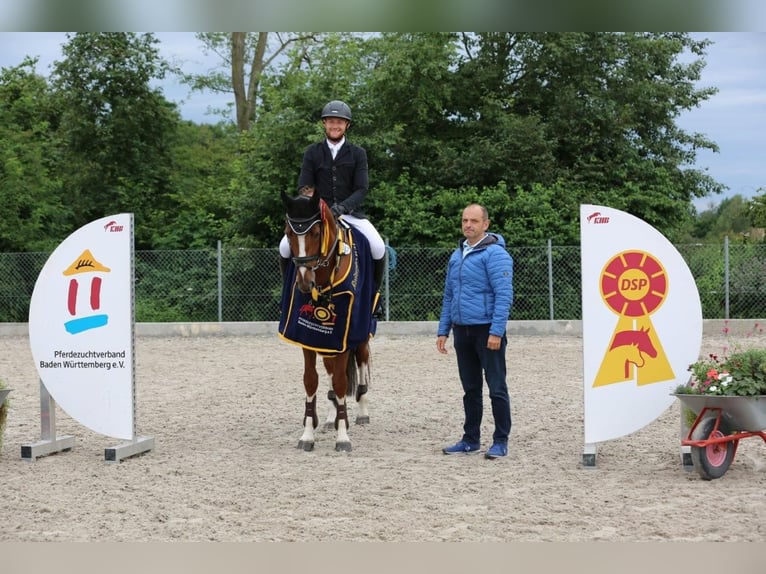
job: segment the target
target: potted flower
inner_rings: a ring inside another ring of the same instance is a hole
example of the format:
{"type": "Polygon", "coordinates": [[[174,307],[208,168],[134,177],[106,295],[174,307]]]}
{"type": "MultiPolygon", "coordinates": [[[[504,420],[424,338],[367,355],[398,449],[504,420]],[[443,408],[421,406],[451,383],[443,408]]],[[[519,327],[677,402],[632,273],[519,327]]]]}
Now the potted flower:
{"type": "MultiPolygon", "coordinates": [[[[738,441],[749,436],[766,436],[762,431],[766,428],[766,348],[748,348],[719,356],[712,353],[688,366],[688,370],[691,374],[687,382],[677,386],[674,394],[682,403],[682,421],[689,432],[681,444],[690,447],[690,459],[701,477],[706,480],[720,478],[727,470],[733,459],[738,441]]],[[[761,332],[757,323],[753,332],[761,332]]]]}
{"type": "Polygon", "coordinates": [[[676,389],[676,394],[690,394],[728,396],[749,396],[766,395],[766,349],[747,349],[721,357],[711,353],[707,358],[699,360],[688,367],[691,377],[686,383],[679,385],[676,389]]]}
{"type": "Polygon", "coordinates": [[[674,394],[684,403],[684,418],[688,428],[693,424],[698,413],[705,407],[717,407],[723,409],[735,429],[756,431],[766,429],[766,348],[752,348],[733,352],[727,355],[719,356],[712,353],[690,365],[687,370],[692,374],[687,382],[677,386],[674,394]]]}

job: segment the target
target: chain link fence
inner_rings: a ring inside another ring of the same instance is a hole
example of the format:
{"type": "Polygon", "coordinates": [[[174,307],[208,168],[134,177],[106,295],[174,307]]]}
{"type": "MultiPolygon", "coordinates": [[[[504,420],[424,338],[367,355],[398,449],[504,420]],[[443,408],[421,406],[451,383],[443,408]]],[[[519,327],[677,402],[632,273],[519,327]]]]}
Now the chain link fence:
{"type": "MultiPolygon", "coordinates": [[[[276,321],[279,315],[280,281],[277,249],[228,249],[220,246],[211,250],[136,251],[135,256],[135,317],[137,322],[213,322],[276,321]]],[[[729,244],[728,239],[720,244],[685,244],[676,246],[688,265],[698,287],[705,319],[748,319],[766,316],[766,244],[729,244]]],[[[540,247],[508,247],[514,261],[514,302],[511,318],[519,320],[581,320],[580,246],[555,246],[550,243],[540,247]]],[[[389,248],[389,266],[382,289],[386,321],[433,321],[439,318],[444,277],[451,249],[411,247],[389,248]]],[[[0,322],[27,322],[30,299],[39,273],[48,258],[49,253],[1,253],[0,258],[0,322]]]]}

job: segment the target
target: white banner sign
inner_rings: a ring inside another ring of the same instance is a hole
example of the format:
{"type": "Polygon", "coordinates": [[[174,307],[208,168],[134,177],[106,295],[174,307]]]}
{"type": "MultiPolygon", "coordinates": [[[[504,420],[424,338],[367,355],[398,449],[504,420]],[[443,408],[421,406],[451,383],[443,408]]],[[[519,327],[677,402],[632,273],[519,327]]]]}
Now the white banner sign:
{"type": "Polygon", "coordinates": [[[50,256],[39,275],[31,298],[29,318],[29,336],[32,355],[41,380],[52,397],[68,415],[93,431],[109,436],[124,439],[134,439],[133,303],[133,215],[125,213],[99,219],[84,226],[65,239],[50,256]]]}
{"type": "Polygon", "coordinates": [[[670,395],[678,384],[688,379],[688,366],[698,359],[702,335],[702,311],[696,284],[684,260],[672,244],[649,224],[627,213],[604,206],[580,205],[581,227],[584,405],[584,431],[586,444],[592,444],[624,436],[640,429],[660,416],[676,400],[670,395]]]}

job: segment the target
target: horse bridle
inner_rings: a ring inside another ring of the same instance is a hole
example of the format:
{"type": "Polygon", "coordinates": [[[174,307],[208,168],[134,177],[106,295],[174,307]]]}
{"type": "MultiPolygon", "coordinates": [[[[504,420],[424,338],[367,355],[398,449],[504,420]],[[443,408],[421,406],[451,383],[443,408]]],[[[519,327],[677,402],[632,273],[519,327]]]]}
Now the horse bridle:
{"type": "MultiPolygon", "coordinates": [[[[337,233],[333,245],[328,248],[327,253],[323,259],[321,255],[301,256],[293,256],[292,261],[296,267],[304,266],[314,271],[322,267],[329,267],[331,255],[338,243],[338,236],[337,233]],[[317,263],[311,267],[310,263],[315,261],[317,263]]],[[[304,235],[316,224],[321,224],[321,215],[319,211],[307,218],[287,218],[288,224],[293,232],[298,236],[304,235]]]]}

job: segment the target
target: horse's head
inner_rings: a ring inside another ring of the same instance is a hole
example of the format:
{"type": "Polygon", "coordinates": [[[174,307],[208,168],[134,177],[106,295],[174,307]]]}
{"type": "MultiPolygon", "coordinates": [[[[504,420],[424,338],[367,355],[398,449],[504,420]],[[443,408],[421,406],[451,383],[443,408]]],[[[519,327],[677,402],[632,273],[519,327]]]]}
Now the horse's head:
{"type": "Polygon", "coordinates": [[[615,335],[609,350],[620,348],[632,347],[638,352],[639,358],[643,353],[653,358],[657,357],[658,352],[651,339],[649,332],[649,328],[643,328],[639,330],[630,330],[618,331],[615,335]]]}
{"type": "Polygon", "coordinates": [[[290,197],[283,191],[281,196],[286,212],[286,220],[285,233],[289,242],[292,260],[296,268],[296,283],[300,291],[304,293],[313,292],[317,287],[329,281],[329,267],[337,238],[337,229],[334,217],[327,205],[317,194],[304,189],[296,197],[290,197]]]}

